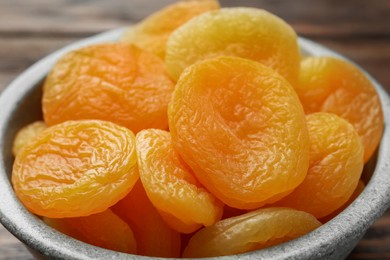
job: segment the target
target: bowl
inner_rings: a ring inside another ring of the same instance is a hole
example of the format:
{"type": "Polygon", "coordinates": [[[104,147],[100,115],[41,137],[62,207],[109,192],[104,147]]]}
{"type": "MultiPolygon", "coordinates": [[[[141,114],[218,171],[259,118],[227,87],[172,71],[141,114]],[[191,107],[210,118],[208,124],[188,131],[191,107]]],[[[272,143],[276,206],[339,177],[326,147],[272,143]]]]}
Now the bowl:
{"type": "MultiPolygon", "coordinates": [[[[149,259],[151,258],[126,254],[100,248],[78,241],[60,233],[46,225],[41,219],[30,213],[18,200],[13,190],[10,182],[13,162],[12,143],[16,133],[19,129],[29,123],[42,118],[41,105],[41,99],[42,93],[41,86],[45,77],[58,58],[70,50],[95,43],[115,41],[122,33],[124,29],[115,29],[77,42],[61,49],[44,58],[33,65],[12,82],[1,94],[0,99],[0,199],[0,221],[11,233],[26,245],[37,258],[72,259],[149,259]]],[[[218,257],[226,260],[245,259],[338,259],[346,257],[352,250],[373,222],[381,216],[390,204],[390,131],[388,127],[390,123],[390,99],[386,91],[371,77],[367,74],[379,93],[384,114],[385,126],[382,140],[375,157],[365,168],[365,174],[369,181],[363,193],[345,210],[332,220],[307,235],[283,244],[265,249],[242,254],[223,257],[218,257]]],[[[319,56],[323,55],[334,56],[345,59],[340,55],[318,44],[303,38],[299,38],[299,44],[303,55],[319,56]]]]}

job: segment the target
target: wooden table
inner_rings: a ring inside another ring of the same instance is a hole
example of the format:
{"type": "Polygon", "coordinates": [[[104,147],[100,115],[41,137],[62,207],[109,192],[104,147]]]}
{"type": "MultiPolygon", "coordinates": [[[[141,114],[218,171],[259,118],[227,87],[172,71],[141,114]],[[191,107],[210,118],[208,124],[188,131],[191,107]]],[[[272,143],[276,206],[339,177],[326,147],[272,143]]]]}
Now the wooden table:
{"type": "MultiPolygon", "coordinates": [[[[173,1],[169,0],[135,0],[121,1],[85,0],[81,1],[67,0],[36,0],[32,1],[20,0],[0,0],[0,92],[14,78],[25,69],[39,59],[57,49],[79,39],[107,30],[128,25],[140,20],[148,14],[173,1]]],[[[390,92],[389,66],[390,62],[390,0],[350,0],[346,1],[330,0],[313,1],[307,0],[286,1],[221,0],[222,6],[232,6],[236,5],[261,7],[274,13],[286,20],[295,28],[299,35],[310,38],[331,48],[350,58],[362,66],[390,92]]],[[[350,256],[351,259],[390,259],[390,211],[387,211],[369,230],[350,256]]],[[[0,225],[0,259],[32,259],[32,257],[20,242],[0,225]]]]}

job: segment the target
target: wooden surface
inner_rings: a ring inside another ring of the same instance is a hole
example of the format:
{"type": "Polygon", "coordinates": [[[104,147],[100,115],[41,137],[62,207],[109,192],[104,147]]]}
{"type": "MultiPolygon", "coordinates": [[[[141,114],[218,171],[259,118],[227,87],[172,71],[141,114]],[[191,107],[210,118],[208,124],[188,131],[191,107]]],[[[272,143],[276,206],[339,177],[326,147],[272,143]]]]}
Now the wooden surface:
{"type": "MultiPolygon", "coordinates": [[[[138,21],[148,14],[173,1],[165,0],[130,0],[124,1],[114,0],[110,1],[96,0],[0,0],[0,91],[15,77],[34,62],[55,50],[79,39],[107,30],[131,24],[138,21]]],[[[343,0],[292,1],[272,0],[265,1],[243,0],[239,1],[229,0],[221,0],[223,6],[233,6],[239,4],[245,6],[257,6],[273,12],[287,21],[295,28],[299,35],[310,38],[331,48],[350,58],[362,66],[390,92],[389,66],[390,62],[390,0],[343,0]]],[[[349,257],[351,259],[390,259],[390,211],[387,211],[370,229],[349,257]]],[[[32,257],[20,242],[0,225],[0,259],[32,259],[32,257]]]]}

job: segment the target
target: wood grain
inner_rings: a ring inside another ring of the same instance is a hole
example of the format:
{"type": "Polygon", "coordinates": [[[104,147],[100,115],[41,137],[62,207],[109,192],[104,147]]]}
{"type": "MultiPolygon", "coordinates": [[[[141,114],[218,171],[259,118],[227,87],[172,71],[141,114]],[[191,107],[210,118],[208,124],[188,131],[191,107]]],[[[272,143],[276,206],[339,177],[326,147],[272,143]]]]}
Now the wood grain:
{"type": "Polygon", "coordinates": [[[32,255],[29,252],[19,240],[18,240],[13,236],[4,228],[0,225],[0,259],[10,259],[15,260],[20,259],[20,260],[24,259],[28,260],[29,259],[33,259],[32,255]]]}
{"type": "MultiPolygon", "coordinates": [[[[109,1],[101,0],[85,0],[81,1],[73,0],[36,0],[32,1],[18,0],[1,0],[0,17],[0,35],[33,35],[38,36],[47,35],[51,36],[66,35],[76,35],[83,36],[126,25],[140,20],[152,12],[175,0],[158,0],[151,1],[131,0],[127,1],[113,0],[109,1]]],[[[282,1],[266,1],[240,0],[239,6],[259,7],[270,11],[281,17],[294,26],[300,34],[308,36],[333,37],[349,38],[354,37],[390,37],[390,2],[386,0],[375,0],[371,1],[359,0],[340,1],[336,0],[322,0],[314,2],[310,0],[282,1]]],[[[220,0],[222,6],[236,6],[238,2],[234,0],[220,0]]]]}
{"type": "MultiPolygon", "coordinates": [[[[36,0],[32,1],[18,0],[0,0],[0,92],[14,78],[25,69],[39,59],[49,54],[53,51],[79,39],[107,30],[128,25],[137,22],[147,15],[174,0],[156,0],[152,1],[138,0],[119,1],[89,0],[36,0]]],[[[362,0],[319,0],[315,1],[307,0],[285,1],[278,0],[266,1],[240,0],[238,5],[264,8],[281,17],[293,26],[299,35],[310,38],[348,57],[360,65],[375,78],[390,92],[390,77],[388,76],[390,60],[390,0],[374,0],[370,1],[362,0]]],[[[349,257],[349,259],[390,259],[390,209],[369,230],[349,257]]],[[[23,245],[0,225],[0,259],[33,259],[31,255],[23,245]]],[[[222,6],[232,6],[237,5],[238,1],[230,0],[221,0],[222,6]]]]}

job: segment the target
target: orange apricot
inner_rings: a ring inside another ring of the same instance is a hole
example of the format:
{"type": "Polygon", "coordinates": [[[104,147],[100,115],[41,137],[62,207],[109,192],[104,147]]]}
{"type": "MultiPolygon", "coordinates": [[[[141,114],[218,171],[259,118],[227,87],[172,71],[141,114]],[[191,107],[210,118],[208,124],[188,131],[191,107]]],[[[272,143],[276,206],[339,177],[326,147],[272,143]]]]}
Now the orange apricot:
{"type": "Polygon", "coordinates": [[[47,77],[44,86],[42,105],[45,122],[50,126],[67,120],[96,119],[110,121],[128,128],[134,132],[151,127],[164,129],[168,128],[167,117],[167,105],[170,100],[174,85],[166,72],[164,63],[157,57],[130,44],[120,43],[108,43],[85,47],[71,52],[60,59],[47,77]]]}
{"type": "Polygon", "coordinates": [[[187,1],[182,1],[169,5],[146,18],[139,23],[126,30],[122,36],[121,41],[132,43],[143,49],[147,50],[164,59],[165,53],[166,43],[172,32],[195,16],[208,11],[219,9],[219,3],[215,0],[191,0],[187,1]]]}
{"type": "Polygon", "coordinates": [[[183,253],[183,257],[193,258],[194,257],[211,257],[242,253],[264,248],[289,241],[310,232],[320,226],[321,224],[317,219],[308,213],[287,208],[264,208],[235,217],[222,220],[211,226],[203,228],[193,235],[183,253]]]}
{"type": "MultiPolygon", "coordinates": [[[[167,225],[184,234],[188,234],[192,233],[202,227],[202,225],[196,222],[184,221],[179,218],[175,217],[175,215],[159,210],[158,211],[160,215],[167,225]]],[[[220,217],[217,218],[220,219],[220,217]]]]}
{"type": "Polygon", "coordinates": [[[16,156],[22,148],[47,128],[47,125],[42,121],[36,121],[32,123],[27,125],[17,132],[16,136],[13,143],[13,148],[12,150],[14,155],[16,156]]]}
{"type": "Polygon", "coordinates": [[[194,64],[186,69],[178,82],[169,107],[169,122],[173,145],[182,158],[193,170],[199,181],[218,198],[231,207],[246,209],[255,208],[260,206],[290,192],[302,182],[307,173],[309,158],[309,141],[304,112],[295,91],[285,79],[271,69],[257,62],[235,57],[218,57],[194,64]]]}
{"type": "Polygon", "coordinates": [[[166,49],[166,62],[168,70],[174,79],[178,79],[180,75],[185,68],[198,61],[217,56],[235,56],[254,60],[272,68],[294,85],[298,77],[300,61],[300,54],[297,41],[297,36],[293,29],[288,24],[278,17],[264,10],[252,8],[223,8],[219,10],[207,12],[194,18],[173,32],[168,41],[166,49]]]}
{"type": "Polygon", "coordinates": [[[332,219],[338,215],[343,211],[350,205],[351,205],[358,196],[362,193],[365,188],[365,185],[363,181],[361,180],[360,179],[356,188],[346,203],[345,203],[339,208],[330,214],[326,216],[321,218],[320,221],[323,223],[325,223],[332,219]]]}
{"type": "Polygon", "coordinates": [[[354,127],[345,120],[334,114],[320,112],[311,114],[307,116],[307,125],[309,133],[310,143],[310,160],[308,173],[304,181],[291,193],[279,201],[275,205],[289,207],[308,212],[318,218],[328,215],[344,204],[352,194],[358,184],[363,168],[363,156],[364,150],[360,139],[354,127]]]}
{"type": "Polygon", "coordinates": [[[136,241],[134,238],[133,233],[129,226],[119,217],[109,209],[108,210],[95,214],[83,217],[55,219],[44,218],[44,222],[55,229],[69,236],[89,244],[108,249],[122,252],[136,254],[136,241]]]}
{"type": "Polygon", "coordinates": [[[164,219],[168,219],[167,223],[172,228],[180,232],[186,233],[190,233],[198,229],[203,225],[208,226],[213,224],[221,218],[222,212],[222,204],[217,200],[205,189],[200,184],[193,175],[192,170],[185,164],[174,150],[171,141],[170,133],[162,130],[152,129],[148,129],[138,133],[136,137],[136,143],[138,159],[139,173],[141,181],[150,200],[159,211],[164,219]]]}
{"type": "Polygon", "coordinates": [[[29,210],[35,214],[52,218],[76,217],[85,216],[104,211],[128,194],[138,178],[138,174],[135,170],[136,163],[135,138],[132,132],[126,128],[108,122],[96,120],[82,120],[80,121],[68,121],[51,127],[47,129],[21,149],[15,159],[12,174],[12,182],[16,195],[29,210]]]}
{"type": "Polygon", "coordinates": [[[328,112],[336,114],[350,122],[357,130],[365,147],[364,162],[367,162],[374,152],[380,141],[383,130],[383,117],[380,100],[373,84],[359,68],[347,61],[338,58],[330,57],[308,57],[301,62],[301,68],[299,78],[299,84],[296,85],[296,90],[306,113],[321,112],[328,112]]]}
{"type": "Polygon", "coordinates": [[[146,256],[165,257],[180,257],[180,241],[181,243],[180,233],[169,228],[162,219],[156,209],[152,204],[146,194],[141,182],[139,180],[127,196],[112,207],[112,210],[119,216],[128,223],[132,230],[137,241],[137,254],[146,256]]]}

